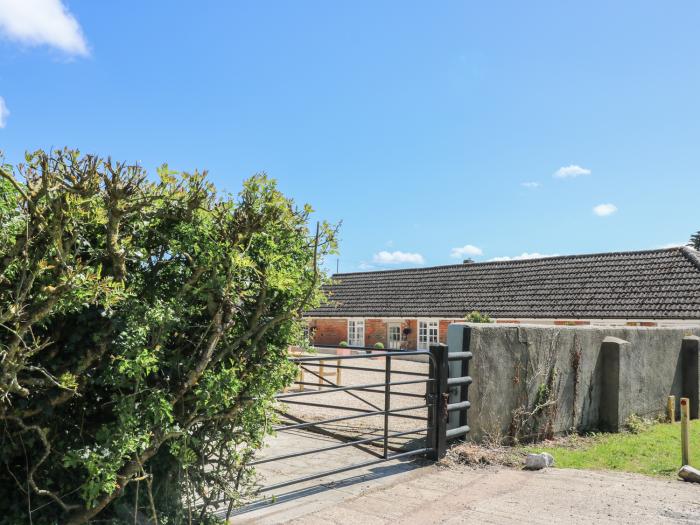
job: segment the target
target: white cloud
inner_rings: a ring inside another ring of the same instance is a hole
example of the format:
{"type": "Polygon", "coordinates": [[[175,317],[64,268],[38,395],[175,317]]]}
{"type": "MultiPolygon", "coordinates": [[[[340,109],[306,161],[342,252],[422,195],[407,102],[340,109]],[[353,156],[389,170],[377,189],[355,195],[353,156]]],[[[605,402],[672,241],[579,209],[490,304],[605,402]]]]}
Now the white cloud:
{"type": "Polygon", "coordinates": [[[48,45],[59,49],[71,55],[88,56],[89,50],[80,25],[61,0],[0,0],[0,32],[9,39],[30,45],[48,45]]]}
{"type": "Polygon", "coordinates": [[[376,266],[367,263],[363,261],[358,265],[358,269],[362,271],[367,271],[376,269],[376,266]]]}
{"type": "Polygon", "coordinates": [[[8,117],[10,113],[3,97],[0,97],[0,128],[4,128],[6,126],[7,118],[8,117]]]}
{"type": "Polygon", "coordinates": [[[479,247],[472,245],[468,244],[462,247],[452,248],[451,253],[451,257],[456,258],[461,258],[467,256],[479,256],[483,255],[483,250],[479,247]]]}
{"type": "Polygon", "coordinates": [[[510,256],[496,257],[489,260],[489,262],[508,261],[512,261],[543,258],[554,257],[558,256],[558,254],[541,254],[537,252],[530,253],[528,252],[523,252],[522,254],[515,256],[510,256]]]}
{"type": "Polygon", "coordinates": [[[530,182],[523,182],[522,181],[521,186],[529,189],[534,189],[539,187],[542,185],[538,182],[532,181],[530,182]]]}
{"type": "Polygon", "coordinates": [[[601,217],[608,216],[617,212],[618,208],[613,204],[609,203],[599,204],[593,208],[593,213],[596,215],[601,217]]]}
{"type": "Polygon", "coordinates": [[[398,251],[388,252],[390,251],[381,251],[373,255],[373,262],[379,264],[425,264],[425,259],[421,254],[398,251]]]}
{"type": "Polygon", "coordinates": [[[554,178],[575,178],[583,175],[587,175],[591,174],[591,170],[582,167],[577,165],[570,165],[559,168],[554,174],[554,178]]]}
{"type": "Polygon", "coordinates": [[[671,242],[673,243],[668,243],[658,246],[657,248],[661,249],[665,249],[674,248],[685,246],[687,245],[687,243],[679,242],[671,242]]]}

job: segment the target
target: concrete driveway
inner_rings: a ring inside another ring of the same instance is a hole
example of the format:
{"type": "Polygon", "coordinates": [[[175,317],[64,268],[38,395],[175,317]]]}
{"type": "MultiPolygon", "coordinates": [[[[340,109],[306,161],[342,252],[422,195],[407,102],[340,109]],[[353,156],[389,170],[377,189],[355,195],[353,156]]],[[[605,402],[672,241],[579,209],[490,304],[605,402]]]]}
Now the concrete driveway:
{"type": "MultiPolygon", "coordinates": [[[[250,505],[233,516],[232,523],[343,525],[456,523],[503,524],[517,523],[550,525],[559,523],[700,523],[700,486],[676,481],[629,474],[555,469],[533,472],[503,468],[474,469],[462,466],[438,466],[425,462],[395,460],[282,488],[266,494],[268,499],[250,505]]],[[[332,469],[365,462],[373,457],[365,450],[349,447],[259,465],[258,469],[262,485],[268,486],[332,469]]],[[[271,438],[261,458],[331,446],[338,441],[330,437],[295,429],[271,438]]],[[[382,421],[368,418],[324,426],[328,430],[359,439],[381,435],[382,421]]],[[[340,407],[364,407],[367,400],[381,407],[383,396],[363,396],[364,402],[340,392],[325,395],[340,407]]],[[[336,416],[328,411],[289,404],[289,413],[307,422],[336,416]]],[[[342,385],[372,383],[372,377],[355,377],[347,373],[342,385]]],[[[416,425],[416,421],[391,418],[391,431],[403,430],[406,424],[416,425]]],[[[409,398],[392,400],[392,407],[416,401],[409,398]]],[[[416,443],[393,443],[402,447],[416,443]]],[[[425,365],[410,363],[403,366],[412,367],[425,365]]]]}
{"type": "Polygon", "coordinates": [[[531,472],[501,468],[473,469],[464,467],[448,468],[426,465],[410,469],[405,465],[396,467],[392,476],[355,476],[355,482],[331,484],[306,496],[238,515],[232,523],[291,524],[401,524],[462,523],[497,524],[516,523],[551,525],[555,523],[621,523],[626,524],[653,523],[700,523],[700,486],[681,482],[620,473],[553,469],[537,472],[531,472]]]}

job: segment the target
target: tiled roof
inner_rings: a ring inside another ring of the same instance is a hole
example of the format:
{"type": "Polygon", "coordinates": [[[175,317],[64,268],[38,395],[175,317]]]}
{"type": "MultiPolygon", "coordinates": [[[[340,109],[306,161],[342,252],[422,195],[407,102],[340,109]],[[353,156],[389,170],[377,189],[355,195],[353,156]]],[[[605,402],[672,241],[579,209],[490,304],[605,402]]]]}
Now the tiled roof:
{"type": "Polygon", "coordinates": [[[413,269],[337,274],[332,284],[326,288],[329,301],[324,305],[306,314],[315,317],[344,317],[348,316],[377,317],[436,317],[459,318],[474,310],[499,318],[563,318],[700,319],[700,253],[687,247],[655,250],[566,256],[525,260],[461,264],[413,269]]]}

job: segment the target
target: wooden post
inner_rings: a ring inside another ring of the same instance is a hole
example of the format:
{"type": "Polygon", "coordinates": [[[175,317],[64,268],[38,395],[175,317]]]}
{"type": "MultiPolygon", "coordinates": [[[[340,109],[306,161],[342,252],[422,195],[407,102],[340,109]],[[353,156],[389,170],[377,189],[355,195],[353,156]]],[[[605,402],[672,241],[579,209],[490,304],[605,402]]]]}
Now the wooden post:
{"type": "Polygon", "coordinates": [[[675,397],[676,396],[672,395],[668,397],[667,404],[667,415],[670,423],[674,424],[676,420],[675,417],[675,397]]]}
{"type": "Polygon", "coordinates": [[[322,390],[323,385],[324,381],[323,382],[324,374],[324,368],[323,361],[320,361],[319,371],[318,378],[318,390],[322,390]]]}
{"type": "MultiPolygon", "coordinates": [[[[336,369],[336,384],[339,386],[341,386],[341,372],[342,372],[341,368],[337,368],[336,369]]],[[[335,364],[339,367],[341,366],[341,360],[337,360],[335,364]]]]}
{"type": "Polygon", "coordinates": [[[689,416],[690,412],[689,407],[689,398],[681,398],[680,402],[681,416],[681,429],[682,451],[682,466],[688,465],[690,464],[689,451],[689,416]]]}

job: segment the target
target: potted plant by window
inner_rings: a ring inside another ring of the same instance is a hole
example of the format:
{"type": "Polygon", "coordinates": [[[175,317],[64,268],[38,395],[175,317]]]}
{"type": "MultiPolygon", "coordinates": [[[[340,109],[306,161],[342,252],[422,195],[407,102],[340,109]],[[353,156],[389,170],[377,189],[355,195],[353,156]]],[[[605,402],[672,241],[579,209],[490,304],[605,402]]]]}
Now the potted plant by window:
{"type": "MultiPolygon", "coordinates": [[[[369,348],[366,349],[366,353],[371,355],[376,349],[376,351],[380,351],[384,349],[384,345],[380,342],[376,342],[371,349],[369,348]]],[[[380,358],[372,358],[375,359],[382,359],[380,358]]]]}
{"type": "Polygon", "coordinates": [[[347,342],[348,341],[341,341],[338,345],[337,355],[350,355],[351,351],[347,342]]]}

